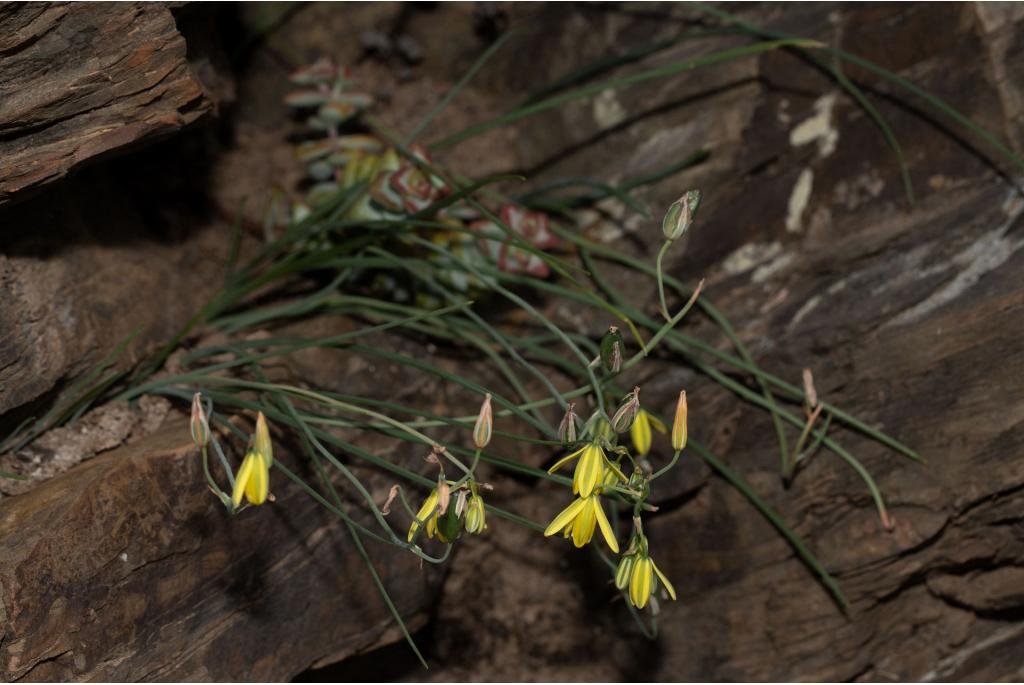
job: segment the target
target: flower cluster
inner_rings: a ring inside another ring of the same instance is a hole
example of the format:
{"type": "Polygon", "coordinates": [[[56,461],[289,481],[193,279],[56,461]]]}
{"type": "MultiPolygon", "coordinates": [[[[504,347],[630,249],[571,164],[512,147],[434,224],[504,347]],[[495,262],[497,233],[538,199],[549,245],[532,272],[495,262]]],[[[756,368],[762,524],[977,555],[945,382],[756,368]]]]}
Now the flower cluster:
{"type": "Polygon", "coordinates": [[[475,468],[481,452],[490,442],[493,430],[493,413],[491,405],[491,395],[487,394],[481,405],[472,433],[473,441],[477,449],[472,467],[468,468],[465,477],[457,482],[445,479],[443,469],[436,486],[427,497],[414,517],[407,534],[407,542],[413,543],[421,527],[429,539],[436,538],[443,543],[450,544],[460,537],[463,531],[473,534],[481,534],[486,528],[486,507],[480,492],[483,486],[477,483],[474,477],[475,468]]]}
{"type": "Polygon", "coordinates": [[[600,529],[603,539],[613,553],[619,553],[619,546],[612,526],[602,504],[602,498],[633,503],[634,528],[629,545],[620,560],[615,578],[617,587],[624,592],[632,605],[641,609],[647,606],[660,581],[671,600],[677,598],[673,586],[650,557],[647,540],[642,531],[640,511],[653,509],[646,501],[651,481],[674,464],[686,443],[686,393],[681,391],[673,422],[672,443],[675,453],[670,466],[654,475],[643,459],[651,449],[653,429],[661,433],[667,433],[666,425],[640,405],[640,388],[634,388],[622,401],[610,420],[597,411],[582,429],[583,445],[576,446],[579,423],[573,404],[569,406],[558,431],[563,443],[576,447],[552,466],[549,472],[553,473],[576,459],[571,491],[578,497],[556,516],[544,531],[546,537],[560,532],[578,548],[591,542],[596,529],[600,529]],[[617,444],[618,436],[627,432],[631,435],[634,453],[617,444]],[[624,474],[622,466],[626,459],[634,464],[629,478],[624,474]]]}

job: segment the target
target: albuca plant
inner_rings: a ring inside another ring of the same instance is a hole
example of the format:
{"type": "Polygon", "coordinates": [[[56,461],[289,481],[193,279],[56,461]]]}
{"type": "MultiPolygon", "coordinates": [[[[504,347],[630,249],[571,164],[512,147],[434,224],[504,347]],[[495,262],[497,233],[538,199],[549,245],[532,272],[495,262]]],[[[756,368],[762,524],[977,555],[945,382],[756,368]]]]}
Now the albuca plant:
{"type": "MultiPolygon", "coordinates": [[[[434,161],[439,151],[482,132],[597,93],[771,50],[787,49],[851,59],[810,40],[774,35],[740,23],[738,29],[708,29],[625,53],[559,79],[507,112],[428,145],[418,143],[427,127],[510,36],[494,43],[461,80],[405,137],[388,130],[373,117],[373,99],[360,91],[350,72],[324,60],[296,71],[287,104],[305,115],[306,138],[294,149],[310,184],[292,210],[290,222],[242,264],[233,256],[226,283],[177,335],[135,368],[114,369],[120,346],[41,420],[21,426],[0,446],[17,448],[50,427],[74,418],[95,401],[158,394],[192,406],[191,428],[210,489],[230,515],[274,502],[274,489],[289,480],[340,520],[414,652],[421,657],[362,541],[370,538],[415,555],[426,563],[444,563],[455,545],[498,526],[514,524],[594,550],[644,632],[654,636],[659,602],[677,598],[676,588],[657,563],[644,528],[653,493],[685,452],[703,460],[771,522],[844,610],[847,602],[833,578],[801,539],[724,460],[687,432],[687,393],[681,388],[674,407],[656,407],[639,387],[623,384],[623,376],[655,355],[689,367],[770,415],[778,443],[780,476],[789,484],[816,452],[832,452],[861,477],[885,528],[891,525],[882,494],[865,466],[839,442],[843,430],[863,434],[913,460],[916,452],[818,396],[809,373],[798,386],[760,368],[727,319],[702,294],[702,280],[687,285],[666,273],[662,261],[696,223],[702,193],[689,189],[664,212],[659,236],[655,222],[630,191],[702,161],[704,150],[642,176],[611,185],[599,179],[558,179],[512,199],[497,190],[510,176],[469,179],[434,161]],[[311,348],[333,349],[398,366],[452,387],[474,414],[450,417],[385,398],[268,379],[266,364],[311,348]],[[651,264],[587,237],[576,210],[610,198],[649,218],[650,245],[662,244],[651,264]],[[546,521],[534,521],[488,502],[493,485],[478,480],[481,463],[501,472],[524,474],[565,487],[546,521]],[[599,74],[698,36],[728,33],[767,39],[595,83],[599,74]],[[405,468],[386,452],[370,452],[358,444],[366,431],[427,452],[428,475],[405,468]],[[471,352],[480,362],[449,371],[433,357],[407,355],[367,338],[385,333],[413,340],[436,355],[471,352]],[[345,317],[362,325],[337,336],[315,337],[279,333],[286,325],[312,315],[345,317]],[[656,291],[660,317],[617,291],[603,275],[608,263],[631,270],[635,292],[656,291]],[[547,471],[494,451],[493,436],[547,450],[556,461],[547,471]],[[553,319],[543,302],[565,302],[602,320],[600,336],[553,319]],[[684,332],[680,326],[692,310],[710,320],[731,344],[726,350],[684,332]],[[377,502],[353,465],[368,464],[396,481],[386,502],[377,502]],[[301,457],[310,464],[318,482],[307,482],[288,465],[301,457]],[[664,461],[651,449],[665,432],[672,456],[664,461]],[[494,302],[514,310],[514,325],[501,325],[494,302]],[[391,508],[398,501],[409,519],[395,524],[391,508]],[[479,380],[483,366],[498,378],[485,385],[479,380]],[[358,507],[342,499],[341,490],[357,496],[358,507]],[[585,192],[567,196],[554,191],[583,187],[585,192]],[[198,330],[220,333],[203,343],[198,330]]],[[[855,86],[831,65],[827,68],[878,123],[906,168],[886,124],[855,86]]],[[[674,578],[685,599],[686,576],[674,578]]],[[[718,9],[707,12],[733,22],[718,9]]]]}

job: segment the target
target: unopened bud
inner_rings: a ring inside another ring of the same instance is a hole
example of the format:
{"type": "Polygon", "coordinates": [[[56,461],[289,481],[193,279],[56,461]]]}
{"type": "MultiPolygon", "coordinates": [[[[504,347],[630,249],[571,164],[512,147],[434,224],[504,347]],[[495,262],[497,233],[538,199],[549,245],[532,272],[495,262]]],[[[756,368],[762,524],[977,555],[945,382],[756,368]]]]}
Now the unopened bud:
{"type": "Polygon", "coordinates": [[[481,406],[473,432],[473,439],[475,444],[478,449],[482,449],[487,446],[491,438],[493,423],[493,419],[491,403],[491,394],[487,393],[481,406]]]}
{"type": "Polygon", "coordinates": [[[617,327],[611,326],[602,338],[600,348],[600,354],[602,362],[606,370],[612,373],[617,373],[621,370],[623,350],[623,339],[617,327]]]}
{"type": "Polygon", "coordinates": [[[479,495],[475,495],[468,502],[465,520],[465,528],[468,533],[473,534],[479,534],[487,527],[485,522],[486,512],[483,500],[479,495]]]}
{"type": "Polygon", "coordinates": [[[678,399],[672,428],[671,441],[673,449],[677,451],[681,450],[685,447],[687,440],[687,408],[686,391],[681,391],[678,399]]]}
{"type": "Polygon", "coordinates": [[[569,403],[558,429],[558,434],[561,441],[564,445],[570,445],[576,442],[578,437],[578,429],[579,419],[574,410],[575,404],[569,403]]]}
{"type": "Polygon", "coordinates": [[[617,568],[615,578],[615,585],[620,590],[624,590],[628,585],[630,580],[635,559],[635,555],[624,555],[621,559],[617,568]]]}
{"type": "Polygon", "coordinates": [[[668,240],[675,240],[681,238],[690,227],[701,200],[702,195],[699,190],[694,189],[686,192],[670,206],[663,219],[662,227],[664,236],[668,240]]]}
{"type": "Polygon", "coordinates": [[[267,422],[263,413],[259,412],[257,418],[253,446],[253,450],[263,458],[269,468],[273,462],[273,451],[267,422]]]}
{"type": "Polygon", "coordinates": [[[612,426],[617,433],[622,433],[628,431],[632,425],[639,411],[639,388],[635,386],[634,390],[625,397],[622,403],[612,418],[612,426]]]}
{"type": "Polygon", "coordinates": [[[190,427],[193,440],[197,446],[203,447],[208,443],[210,436],[208,420],[202,405],[201,393],[196,392],[193,397],[192,404],[190,427]]]}

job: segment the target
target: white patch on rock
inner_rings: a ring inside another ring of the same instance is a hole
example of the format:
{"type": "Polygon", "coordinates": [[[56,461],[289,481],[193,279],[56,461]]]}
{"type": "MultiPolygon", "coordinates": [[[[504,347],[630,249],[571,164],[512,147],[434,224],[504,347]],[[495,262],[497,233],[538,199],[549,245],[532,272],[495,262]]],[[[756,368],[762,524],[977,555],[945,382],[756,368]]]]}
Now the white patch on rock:
{"type": "Polygon", "coordinates": [[[786,268],[794,261],[795,257],[792,253],[786,253],[780,255],[772,261],[757,268],[754,272],[751,279],[753,283],[760,283],[765,281],[786,268]]]}
{"type": "Polygon", "coordinates": [[[806,301],[795,314],[789,326],[792,327],[797,325],[814,309],[821,303],[821,295],[815,295],[806,301]]]}
{"type": "Polygon", "coordinates": [[[612,88],[601,92],[594,100],[593,107],[593,115],[595,120],[601,128],[611,128],[623,122],[627,117],[627,113],[625,109],[617,99],[616,93],[612,88]]]}
{"type": "Polygon", "coordinates": [[[782,251],[781,242],[775,241],[770,243],[749,243],[745,244],[730,254],[723,260],[722,265],[727,275],[735,275],[752,269],[780,255],[782,251]]]}
{"type": "Polygon", "coordinates": [[[803,214],[809,203],[813,186],[813,171],[809,168],[805,168],[800,174],[788,200],[785,224],[787,231],[794,233],[801,231],[803,214]]]}
{"type": "Polygon", "coordinates": [[[818,99],[814,104],[815,114],[803,121],[792,129],[790,135],[790,144],[795,147],[802,146],[816,141],[818,145],[818,155],[822,158],[829,156],[834,152],[839,138],[838,130],[833,124],[833,112],[837,97],[835,93],[830,93],[818,99]]]}
{"type": "Polygon", "coordinates": [[[1007,216],[1006,221],[975,240],[964,250],[945,264],[931,270],[954,268],[960,269],[955,277],[936,290],[922,301],[898,315],[886,325],[900,325],[914,323],[933,311],[955,299],[986,275],[999,267],[1024,246],[1024,239],[1014,239],[1006,237],[1009,231],[1024,214],[1024,200],[1017,189],[1013,188],[1001,207],[1007,216]]]}

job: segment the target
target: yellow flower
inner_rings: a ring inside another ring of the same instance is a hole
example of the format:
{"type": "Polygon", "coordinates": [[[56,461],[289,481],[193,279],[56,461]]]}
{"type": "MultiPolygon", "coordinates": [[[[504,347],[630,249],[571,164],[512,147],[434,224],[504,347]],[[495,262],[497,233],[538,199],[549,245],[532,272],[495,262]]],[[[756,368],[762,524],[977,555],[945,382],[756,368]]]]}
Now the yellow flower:
{"type": "Polygon", "coordinates": [[[232,498],[233,506],[237,509],[241,503],[243,494],[251,505],[260,505],[266,501],[269,493],[269,464],[259,452],[251,450],[246,455],[236,476],[232,498]]]}
{"type": "Polygon", "coordinates": [[[591,541],[596,527],[600,527],[603,536],[610,549],[617,554],[619,549],[609,522],[603,510],[598,492],[594,493],[588,496],[578,498],[565,509],[557,515],[544,532],[545,536],[550,536],[560,531],[567,537],[571,536],[576,547],[580,548],[591,541]]]}
{"type": "Polygon", "coordinates": [[[671,583],[660,570],[649,556],[638,554],[631,566],[631,572],[629,584],[629,600],[637,608],[641,609],[645,607],[656,586],[654,578],[655,574],[664,586],[672,600],[676,600],[676,593],[671,583]]]}
{"type": "Polygon", "coordinates": [[[438,493],[435,488],[430,494],[421,507],[409,529],[407,537],[407,542],[412,542],[416,533],[422,522],[425,526],[425,530],[428,538],[433,538],[437,532],[437,521],[439,509],[438,504],[438,493]]]}
{"type": "Polygon", "coordinates": [[[661,421],[651,415],[645,409],[640,409],[630,429],[633,444],[638,456],[646,456],[650,449],[652,440],[651,427],[661,433],[666,433],[667,428],[661,421]]]}
{"type": "Polygon", "coordinates": [[[579,457],[573,477],[573,493],[578,495],[582,498],[590,496],[593,492],[604,474],[606,466],[613,469],[614,474],[624,482],[627,480],[618,468],[608,461],[602,448],[596,441],[587,444],[556,462],[549,470],[549,473],[553,473],[573,459],[579,457]]]}

